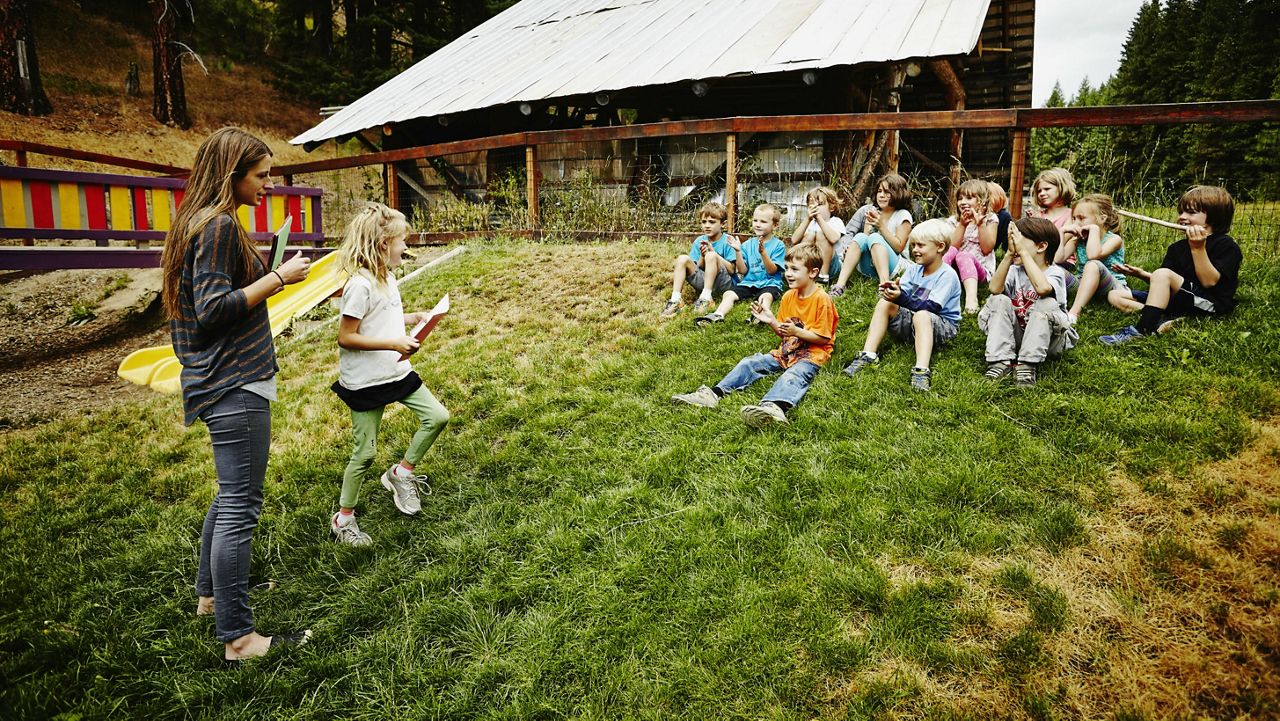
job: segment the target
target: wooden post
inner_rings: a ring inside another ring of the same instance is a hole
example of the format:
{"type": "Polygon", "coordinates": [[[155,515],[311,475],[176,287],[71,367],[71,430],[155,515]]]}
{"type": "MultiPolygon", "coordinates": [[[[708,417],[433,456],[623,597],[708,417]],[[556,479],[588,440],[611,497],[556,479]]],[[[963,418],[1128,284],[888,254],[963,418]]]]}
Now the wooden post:
{"type": "Polygon", "coordinates": [[[27,151],[23,150],[16,150],[16,163],[17,167],[28,167],[27,151]]]}
{"type": "Polygon", "coordinates": [[[387,199],[387,204],[390,208],[403,211],[400,207],[401,197],[399,179],[394,164],[384,164],[384,170],[385,184],[387,199]]]}
{"type": "Polygon", "coordinates": [[[736,217],[737,183],[737,133],[729,132],[726,136],[726,174],[725,203],[728,214],[728,223],[726,231],[732,233],[734,230],[736,217]]]}
{"type": "MultiPolygon", "coordinates": [[[[943,58],[931,60],[929,66],[942,83],[945,89],[949,108],[956,111],[964,110],[966,101],[966,92],[950,60],[943,58]]],[[[955,191],[960,183],[962,167],[963,129],[953,127],[948,150],[951,160],[949,198],[949,206],[954,213],[955,191]]]]}
{"type": "Polygon", "coordinates": [[[1008,193],[1010,200],[1009,212],[1016,218],[1021,217],[1024,205],[1023,185],[1025,181],[1025,172],[1029,140],[1030,130],[1026,128],[1015,128],[1013,132],[1012,145],[1012,152],[1008,193]]]}
{"type": "Polygon", "coordinates": [[[537,165],[537,146],[529,144],[526,148],[526,175],[527,201],[530,230],[537,231],[540,226],[538,170],[537,165]]]}
{"type": "Polygon", "coordinates": [[[288,186],[293,186],[293,174],[286,174],[282,176],[283,180],[283,185],[288,186]]]}
{"type": "MultiPolygon", "coordinates": [[[[892,67],[890,73],[890,90],[888,101],[894,113],[899,113],[901,109],[901,88],[907,77],[904,64],[897,64],[892,67]]],[[[889,131],[889,137],[887,146],[886,165],[891,172],[898,173],[900,156],[900,132],[897,128],[889,131]]]]}

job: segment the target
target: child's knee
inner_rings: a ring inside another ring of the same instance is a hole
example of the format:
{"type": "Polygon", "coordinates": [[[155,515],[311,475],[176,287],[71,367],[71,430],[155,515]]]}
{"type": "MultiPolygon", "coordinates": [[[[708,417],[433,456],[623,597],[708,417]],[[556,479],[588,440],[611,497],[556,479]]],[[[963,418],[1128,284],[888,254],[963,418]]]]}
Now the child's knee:
{"type": "Polygon", "coordinates": [[[1152,272],[1151,277],[1151,285],[1166,285],[1175,290],[1181,287],[1183,278],[1175,272],[1167,268],[1162,267],[1152,272]]]}
{"type": "Polygon", "coordinates": [[[991,308],[993,312],[1001,311],[1012,310],[1012,301],[1010,296],[1003,294],[994,294],[989,296],[986,302],[986,307],[991,308]]]}
{"type": "Polygon", "coordinates": [[[928,311],[918,311],[913,314],[912,321],[913,325],[918,332],[929,330],[931,331],[933,322],[934,315],[928,311]]]}

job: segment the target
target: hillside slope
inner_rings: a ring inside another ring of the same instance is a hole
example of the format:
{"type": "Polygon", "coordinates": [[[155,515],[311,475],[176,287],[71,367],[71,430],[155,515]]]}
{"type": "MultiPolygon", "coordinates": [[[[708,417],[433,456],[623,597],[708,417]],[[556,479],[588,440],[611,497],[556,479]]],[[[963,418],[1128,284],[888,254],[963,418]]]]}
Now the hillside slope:
{"type": "MultiPolygon", "coordinates": [[[[308,154],[286,141],[320,121],[318,107],[282,96],[272,85],[268,69],[238,63],[197,46],[204,68],[190,56],[184,61],[187,101],[195,125],[187,131],[161,125],[151,116],[151,38],[111,18],[88,14],[70,0],[51,0],[33,4],[38,54],[43,83],[55,110],[51,116],[33,118],[0,111],[0,136],[183,166],[189,165],[199,143],[210,131],[228,124],[240,125],[262,136],[275,151],[277,164],[332,156],[332,146],[308,154]],[[138,63],[142,92],[137,98],[124,95],[124,81],[131,62],[138,63]]],[[[75,168],[75,163],[37,156],[31,158],[32,165],[75,168]]]]}

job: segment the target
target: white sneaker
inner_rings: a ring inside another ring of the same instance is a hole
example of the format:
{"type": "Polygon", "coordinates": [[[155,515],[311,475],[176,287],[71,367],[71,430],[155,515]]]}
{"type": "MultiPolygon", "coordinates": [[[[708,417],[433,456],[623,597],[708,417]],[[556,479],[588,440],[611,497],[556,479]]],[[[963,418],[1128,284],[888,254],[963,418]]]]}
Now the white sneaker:
{"type": "Polygon", "coordinates": [[[671,398],[673,402],[708,408],[713,408],[717,407],[720,399],[711,388],[704,385],[699,387],[696,391],[689,393],[676,395],[671,398]]]}
{"type": "Polygon", "coordinates": [[[373,544],[370,536],[359,529],[354,515],[344,524],[340,524],[339,519],[340,513],[335,513],[331,519],[330,530],[335,535],[337,542],[353,546],[365,546],[373,544]]]}
{"type": "Polygon", "coordinates": [[[789,422],[783,410],[773,402],[765,401],[757,405],[746,405],[741,408],[740,412],[743,422],[754,428],[763,428],[776,423],[785,424],[789,422]]]}
{"type": "Polygon", "coordinates": [[[381,480],[383,487],[392,493],[395,506],[403,513],[409,515],[416,515],[421,509],[418,491],[419,484],[426,488],[426,493],[430,495],[430,488],[426,483],[427,475],[414,476],[397,462],[384,473],[381,480]]]}

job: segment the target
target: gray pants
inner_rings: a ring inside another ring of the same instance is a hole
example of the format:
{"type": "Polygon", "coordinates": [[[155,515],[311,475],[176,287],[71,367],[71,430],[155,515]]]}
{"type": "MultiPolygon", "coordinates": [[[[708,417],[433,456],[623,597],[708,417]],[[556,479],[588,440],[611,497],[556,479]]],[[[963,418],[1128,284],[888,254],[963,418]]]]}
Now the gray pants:
{"type": "Polygon", "coordinates": [[[214,597],[216,634],[218,641],[229,642],[256,630],[248,602],[252,536],[262,507],[264,478],[267,466],[271,427],[270,404],[264,397],[238,388],[229,392],[201,415],[211,436],[218,489],[203,523],[196,588],[197,595],[214,597]]]}
{"type": "Polygon", "coordinates": [[[1039,298],[1027,313],[1027,323],[1025,329],[1019,326],[1011,299],[1006,294],[990,295],[978,317],[979,328],[987,334],[986,351],[986,362],[1018,360],[1027,363],[1041,363],[1048,357],[1056,357],[1075,345],[1079,335],[1054,297],[1039,298]]]}

